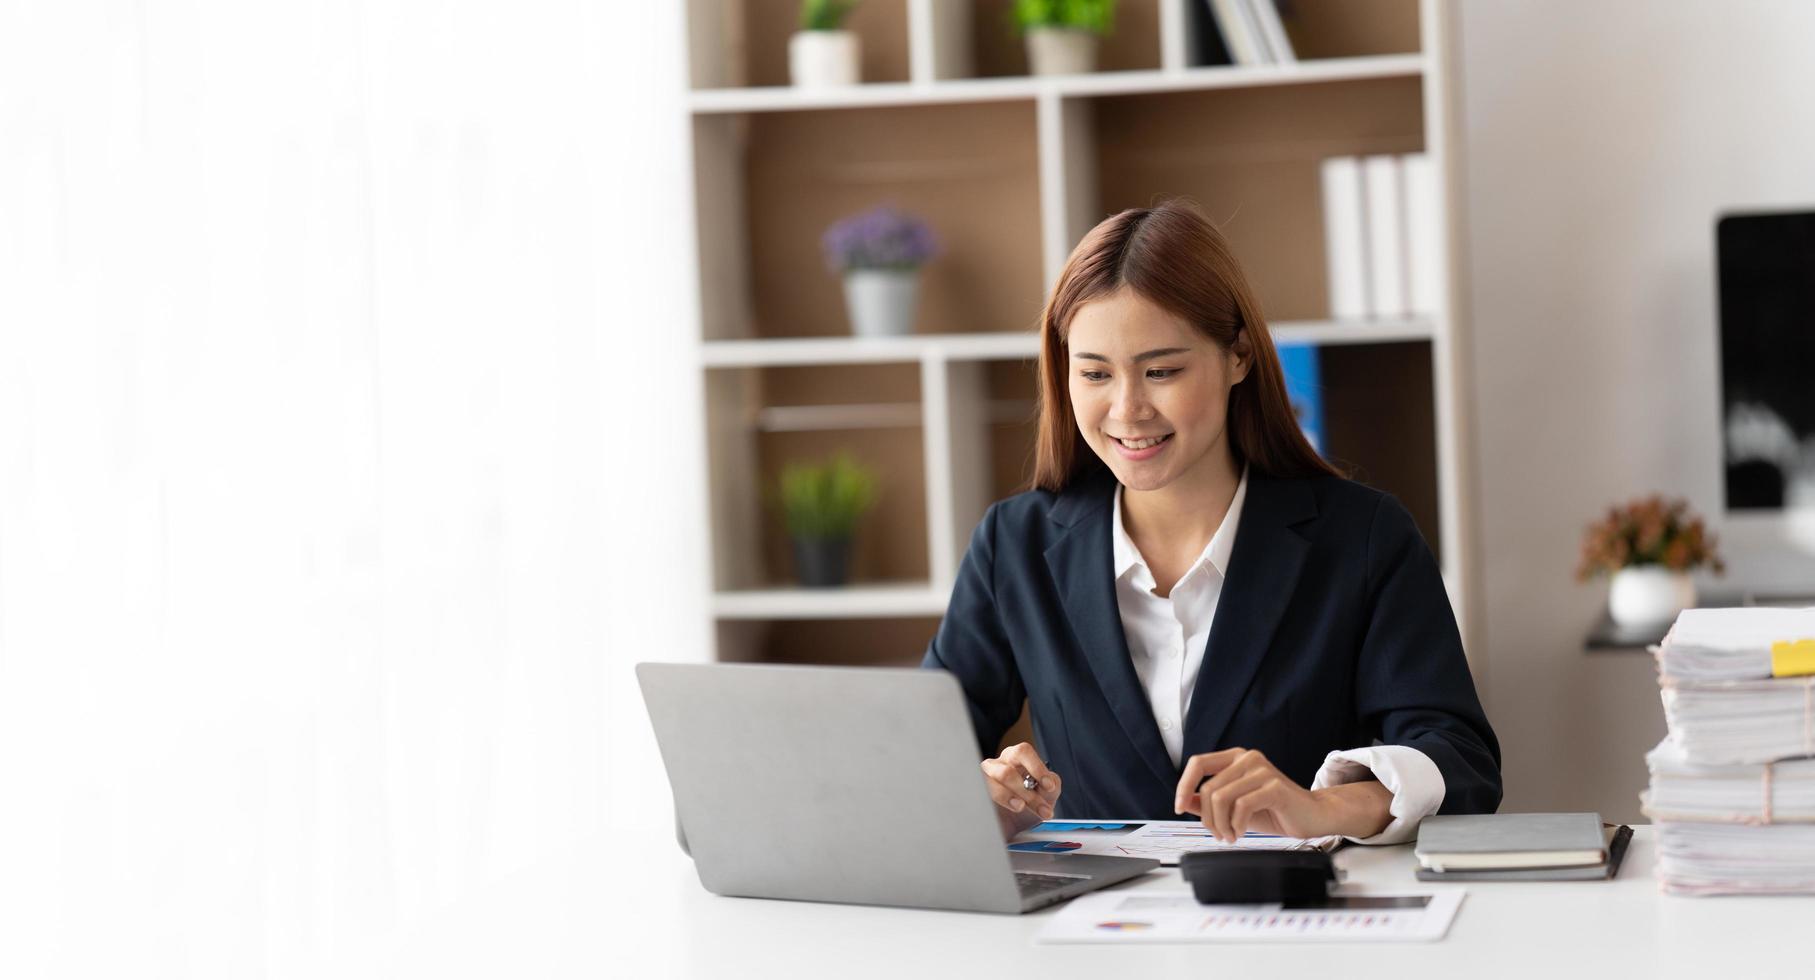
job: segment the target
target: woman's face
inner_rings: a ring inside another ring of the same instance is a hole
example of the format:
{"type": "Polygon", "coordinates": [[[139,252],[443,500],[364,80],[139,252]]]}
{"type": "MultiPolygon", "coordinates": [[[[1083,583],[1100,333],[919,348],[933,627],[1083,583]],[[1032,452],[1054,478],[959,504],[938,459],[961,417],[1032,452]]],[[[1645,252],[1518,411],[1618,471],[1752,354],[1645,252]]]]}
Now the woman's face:
{"type": "Polygon", "coordinates": [[[1069,335],[1069,390],[1076,421],[1085,440],[1127,489],[1141,491],[1157,490],[1204,466],[1215,466],[1223,459],[1230,388],[1246,376],[1249,361],[1221,348],[1184,321],[1126,287],[1080,306],[1073,317],[1069,335]]]}

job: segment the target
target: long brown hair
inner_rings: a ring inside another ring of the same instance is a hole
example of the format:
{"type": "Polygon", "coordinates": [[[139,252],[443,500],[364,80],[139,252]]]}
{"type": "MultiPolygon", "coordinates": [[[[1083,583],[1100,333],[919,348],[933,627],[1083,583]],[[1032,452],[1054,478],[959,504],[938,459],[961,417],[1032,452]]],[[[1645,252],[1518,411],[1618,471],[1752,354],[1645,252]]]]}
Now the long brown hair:
{"type": "Polygon", "coordinates": [[[1105,219],[1085,235],[1070,255],[1042,313],[1039,373],[1039,417],[1032,487],[1058,491],[1092,466],[1105,467],[1079,433],[1069,397],[1068,331],[1074,314],[1085,303],[1126,287],[1190,324],[1224,350],[1238,349],[1252,359],[1248,375],[1231,389],[1227,428],[1234,457],[1268,476],[1291,477],[1343,474],[1316,453],[1302,433],[1288,398],[1278,355],[1243,273],[1225,238],[1193,204],[1171,199],[1152,207],[1126,210],[1105,219]]]}

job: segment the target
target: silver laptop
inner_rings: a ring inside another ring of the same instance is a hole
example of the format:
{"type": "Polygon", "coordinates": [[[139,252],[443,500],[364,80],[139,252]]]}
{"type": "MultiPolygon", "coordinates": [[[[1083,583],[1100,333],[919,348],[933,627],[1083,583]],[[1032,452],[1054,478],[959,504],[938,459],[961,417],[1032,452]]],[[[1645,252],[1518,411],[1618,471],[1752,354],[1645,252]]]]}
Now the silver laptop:
{"type": "Polygon", "coordinates": [[[944,671],[909,669],[643,663],[637,673],[674,794],[680,830],[705,888],[722,895],[1002,912],[1026,912],[1158,868],[1155,860],[1119,857],[1008,852],[981,772],[972,725],[957,680],[944,671]]]}

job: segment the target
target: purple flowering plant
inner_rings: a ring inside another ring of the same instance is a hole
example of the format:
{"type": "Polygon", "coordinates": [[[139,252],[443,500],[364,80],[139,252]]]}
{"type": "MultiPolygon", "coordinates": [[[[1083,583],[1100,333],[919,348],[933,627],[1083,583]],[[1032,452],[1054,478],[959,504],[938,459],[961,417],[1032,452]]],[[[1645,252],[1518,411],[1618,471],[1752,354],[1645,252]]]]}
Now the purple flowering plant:
{"type": "Polygon", "coordinates": [[[828,266],[834,272],[844,272],[856,269],[910,270],[919,267],[939,253],[939,242],[925,221],[885,205],[837,221],[827,229],[822,238],[822,245],[828,266]]]}

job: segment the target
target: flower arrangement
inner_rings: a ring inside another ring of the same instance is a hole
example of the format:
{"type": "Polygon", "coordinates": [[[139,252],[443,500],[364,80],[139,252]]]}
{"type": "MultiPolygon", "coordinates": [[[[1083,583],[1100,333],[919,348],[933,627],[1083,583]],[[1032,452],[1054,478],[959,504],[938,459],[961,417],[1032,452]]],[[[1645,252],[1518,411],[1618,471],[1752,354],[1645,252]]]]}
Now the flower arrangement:
{"type": "Polygon", "coordinates": [[[1089,31],[1098,35],[1108,35],[1114,26],[1116,0],[1016,0],[1012,10],[1012,18],[1017,28],[1023,32],[1043,27],[1089,31]]]}
{"type": "Polygon", "coordinates": [[[780,478],[781,503],[789,533],[798,540],[850,539],[859,519],[873,506],[876,495],[876,479],[872,470],[855,461],[850,455],[841,453],[824,464],[792,464],[785,467],[780,478]]]}
{"type": "Polygon", "coordinates": [[[1610,508],[1604,518],[1589,525],[1585,531],[1576,576],[1582,582],[1600,573],[1612,574],[1634,566],[1659,566],[1675,573],[1706,566],[1721,575],[1726,567],[1717,552],[1715,539],[1707,531],[1702,519],[1690,512],[1686,501],[1653,495],[1610,508]]]}
{"type": "Polygon", "coordinates": [[[802,0],[800,12],[800,29],[807,31],[835,31],[842,30],[844,21],[857,5],[860,0],[802,0]]]}
{"type": "Polygon", "coordinates": [[[822,246],[828,266],[834,273],[860,269],[913,270],[929,261],[939,253],[939,243],[928,225],[919,219],[885,205],[839,220],[829,227],[822,237],[822,246]]]}

